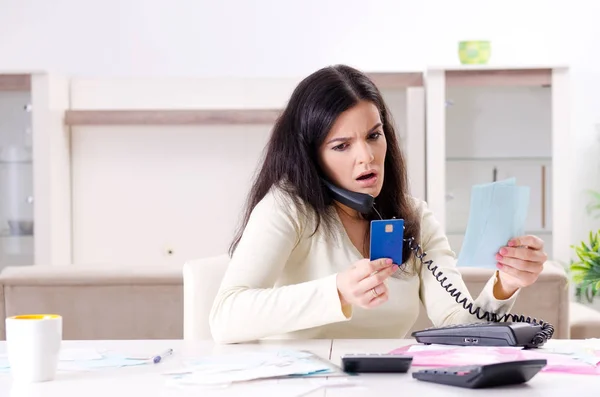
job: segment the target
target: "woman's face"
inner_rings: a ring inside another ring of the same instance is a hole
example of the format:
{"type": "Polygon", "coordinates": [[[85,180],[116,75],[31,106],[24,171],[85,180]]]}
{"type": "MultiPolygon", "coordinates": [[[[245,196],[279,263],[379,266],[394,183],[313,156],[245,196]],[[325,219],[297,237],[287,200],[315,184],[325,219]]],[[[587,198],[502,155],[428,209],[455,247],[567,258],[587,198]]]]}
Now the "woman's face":
{"type": "Polygon", "coordinates": [[[379,112],[376,106],[370,102],[360,101],[357,105],[342,113],[336,121],[319,149],[319,159],[322,170],[332,183],[342,188],[352,191],[369,194],[374,197],[378,196],[382,188],[384,177],[384,167],[387,145],[379,112]]]}

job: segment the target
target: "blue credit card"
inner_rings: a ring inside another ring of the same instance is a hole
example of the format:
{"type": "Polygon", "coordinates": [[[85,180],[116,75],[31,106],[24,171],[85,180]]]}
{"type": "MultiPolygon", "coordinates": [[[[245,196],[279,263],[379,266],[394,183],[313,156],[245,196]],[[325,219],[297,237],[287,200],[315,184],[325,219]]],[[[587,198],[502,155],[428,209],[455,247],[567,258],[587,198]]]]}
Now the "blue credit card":
{"type": "Polygon", "coordinates": [[[403,257],[404,219],[390,219],[388,220],[375,220],[371,221],[370,241],[370,259],[373,260],[384,258],[391,258],[394,264],[401,265],[403,257]]]}

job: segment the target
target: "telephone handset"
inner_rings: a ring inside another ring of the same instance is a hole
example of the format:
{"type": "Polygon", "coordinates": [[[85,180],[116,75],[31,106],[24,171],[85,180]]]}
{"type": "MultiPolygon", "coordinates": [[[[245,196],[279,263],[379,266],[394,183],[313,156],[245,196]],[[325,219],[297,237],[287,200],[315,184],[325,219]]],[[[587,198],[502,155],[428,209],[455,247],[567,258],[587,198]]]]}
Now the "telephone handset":
{"type": "MultiPolygon", "coordinates": [[[[402,239],[418,260],[430,271],[441,286],[445,290],[467,311],[481,320],[485,319],[488,323],[480,323],[453,325],[427,329],[413,332],[411,336],[415,337],[418,342],[428,344],[470,345],[540,347],[553,336],[554,328],[551,324],[534,318],[513,314],[500,315],[488,312],[479,307],[474,307],[473,302],[468,302],[468,298],[461,297],[462,293],[448,281],[436,264],[435,266],[432,260],[424,260],[426,254],[412,236],[402,239]]],[[[350,191],[339,187],[326,180],[322,179],[333,199],[364,214],[374,211],[383,219],[374,207],[374,197],[367,194],[350,191]]]]}
{"type": "Polygon", "coordinates": [[[322,178],[323,183],[325,184],[331,196],[338,202],[358,211],[363,214],[369,214],[373,209],[374,201],[374,197],[368,194],[350,191],[339,187],[327,180],[322,178]]]}

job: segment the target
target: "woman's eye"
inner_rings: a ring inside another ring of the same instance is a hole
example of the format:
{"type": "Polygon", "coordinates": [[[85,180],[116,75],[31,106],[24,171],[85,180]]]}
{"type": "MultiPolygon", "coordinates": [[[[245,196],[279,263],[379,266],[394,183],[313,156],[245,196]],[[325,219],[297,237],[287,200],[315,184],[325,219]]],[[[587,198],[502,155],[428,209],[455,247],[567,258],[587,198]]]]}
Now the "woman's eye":
{"type": "Polygon", "coordinates": [[[347,148],[348,144],[347,143],[343,143],[338,145],[332,148],[334,149],[332,150],[341,151],[347,148]]]}
{"type": "Polygon", "coordinates": [[[375,132],[369,135],[369,139],[371,139],[375,140],[379,138],[382,134],[379,132],[375,132]]]}

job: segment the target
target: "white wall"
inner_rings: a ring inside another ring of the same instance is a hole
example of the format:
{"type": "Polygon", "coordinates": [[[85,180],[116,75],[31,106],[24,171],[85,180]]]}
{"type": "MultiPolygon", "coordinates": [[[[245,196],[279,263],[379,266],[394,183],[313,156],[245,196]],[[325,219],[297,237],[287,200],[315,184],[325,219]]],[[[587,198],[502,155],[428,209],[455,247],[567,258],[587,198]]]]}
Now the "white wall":
{"type": "Polygon", "coordinates": [[[88,75],[230,75],[293,76],[306,74],[326,64],[341,62],[354,64],[364,69],[377,70],[404,68],[419,68],[429,64],[457,62],[456,43],[461,38],[488,38],[493,40],[493,61],[499,63],[540,63],[552,61],[557,57],[556,46],[561,36],[576,25],[575,21],[560,22],[566,8],[582,1],[546,0],[507,0],[482,3],[476,0],[376,0],[369,2],[361,0],[316,0],[294,1],[264,0],[245,1],[237,0],[126,0],[83,1],[77,0],[0,0],[0,68],[16,69],[29,68],[88,75]]]}
{"type": "MultiPolygon", "coordinates": [[[[411,69],[433,64],[456,64],[456,41],[465,38],[489,38],[493,41],[492,62],[496,64],[526,64],[567,63],[572,67],[573,97],[572,117],[573,137],[578,148],[575,197],[574,240],[584,237],[589,228],[599,226],[589,220],[582,209],[585,202],[581,192],[587,188],[599,188],[597,154],[600,149],[595,125],[599,122],[600,56],[593,48],[598,48],[600,32],[594,16],[600,15],[600,4],[586,1],[498,1],[482,3],[475,0],[374,1],[370,3],[357,0],[287,2],[261,0],[251,2],[182,0],[175,2],[164,0],[142,0],[90,2],[71,0],[0,0],[0,70],[40,69],[86,76],[301,76],[327,64],[345,62],[369,70],[411,69]]],[[[97,191],[98,197],[109,197],[109,192],[97,191]]],[[[135,133],[130,130],[124,137],[135,133]]]]}
{"type": "Polygon", "coordinates": [[[597,15],[600,15],[600,3],[596,2],[594,6],[594,11],[580,9],[574,10],[576,25],[573,30],[572,38],[567,49],[568,56],[574,60],[572,67],[572,106],[571,123],[573,137],[576,143],[575,170],[574,178],[577,189],[573,192],[576,217],[573,221],[573,243],[583,240],[587,240],[589,230],[600,230],[600,220],[593,220],[584,210],[589,198],[583,190],[595,189],[600,191],[600,52],[591,49],[600,48],[600,27],[597,23],[597,15]]]}

